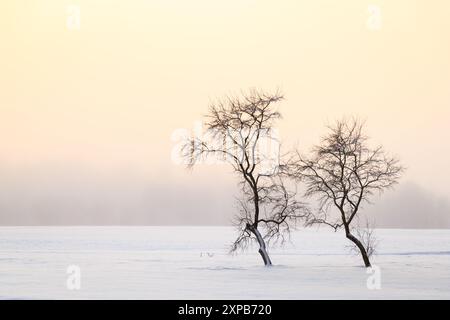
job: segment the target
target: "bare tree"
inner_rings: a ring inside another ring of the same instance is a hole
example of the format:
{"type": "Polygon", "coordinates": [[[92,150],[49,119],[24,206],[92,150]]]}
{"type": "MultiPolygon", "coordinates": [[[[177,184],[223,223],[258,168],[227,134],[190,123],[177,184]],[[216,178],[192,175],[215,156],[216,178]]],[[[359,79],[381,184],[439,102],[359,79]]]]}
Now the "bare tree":
{"type": "Polygon", "coordinates": [[[283,96],[279,93],[269,94],[257,90],[253,90],[238,97],[228,97],[212,105],[206,119],[207,137],[191,137],[182,150],[182,154],[188,161],[188,165],[192,166],[209,157],[215,157],[230,164],[239,179],[239,185],[242,197],[238,199],[239,211],[232,223],[238,228],[239,234],[232,246],[231,251],[245,248],[255,240],[259,246],[259,252],[265,265],[271,265],[271,261],[266,247],[270,241],[283,241],[298,220],[307,216],[309,212],[303,204],[296,200],[296,192],[288,189],[283,181],[284,177],[280,169],[280,148],[279,141],[273,133],[274,122],[280,118],[280,113],[274,109],[274,104],[282,100],[283,96]]]}
{"type": "Polygon", "coordinates": [[[362,204],[369,201],[370,197],[376,192],[380,193],[394,185],[398,180],[403,170],[396,158],[388,156],[384,151],[382,147],[370,148],[367,142],[368,138],[363,134],[363,123],[356,119],[338,121],[329,128],[329,132],[322,140],[321,144],[313,148],[311,158],[303,157],[299,153],[291,160],[287,170],[291,176],[306,183],[306,197],[317,197],[319,201],[319,209],[315,217],[310,220],[309,224],[320,223],[330,226],[336,230],[343,227],[347,238],[359,249],[366,267],[371,266],[369,256],[368,249],[360,239],[352,233],[352,223],[359,214],[362,204]],[[333,208],[337,209],[337,211],[330,210],[333,208]]]}
{"type": "MultiPolygon", "coordinates": [[[[368,219],[366,219],[365,224],[356,226],[352,229],[351,233],[354,234],[356,238],[360,240],[365,249],[367,253],[369,260],[374,253],[375,253],[377,245],[378,245],[378,241],[376,237],[375,232],[368,219]]],[[[352,241],[351,251],[357,254],[361,254],[359,249],[352,241]]]]}

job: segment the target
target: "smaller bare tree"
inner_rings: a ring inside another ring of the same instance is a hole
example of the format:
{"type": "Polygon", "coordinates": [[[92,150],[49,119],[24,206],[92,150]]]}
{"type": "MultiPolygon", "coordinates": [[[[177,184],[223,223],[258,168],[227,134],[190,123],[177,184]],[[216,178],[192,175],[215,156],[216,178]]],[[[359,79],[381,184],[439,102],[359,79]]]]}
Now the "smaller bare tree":
{"type": "Polygon", "coordinates": [[[338,121],[329,128],[330,132],[322,140],[321,144],[313,148],[311,158],[303,157],[297,152],[296,156],[291,159],[287,169],[290,176],[307,184],[305,196],[318,198],[319,204],[318,213],[310,220],[309,224],[321,223],[330,226],[335,230],[343,227],[347,238],[358,248],[366,267],[371,267],[369,256],[372,246],[370,242],[365,245],[363,241],[370,240],[371,234],[363,240],[353,233],[353,222],[360,213],[361,205],[365,202],[369,202],[370,197],[376,192],[381,192],[393,186],[398,180],[403,170],[396,158],[388,156],[384,151],[382,147],[370,148],[367,142],[368,138],[363,134],[363,123],[356,119],[338,121]],[[332,212],[331,207],[338,210],[332,212]]]}
{"type": "Polygon", "coordinates": [[[228,97],[212,105],[206,121],[207,132],[206,137],[190,137],[182,150],[183,157],[188,160],[188,165],[192,166],[209,157],[214,157],[231,165],[238,178],[242,197],[238,199],[239,211],[233,222],[240,232],[232,247],[232,251],[245,248],[254,241],[259,244],[259,252],[265,265],[272,265],[267,249],[267,244],[271,241],[282,241],[299,219],[307,216],[309,212],[302,203],[296,200],[296,193],[288,189],[283,181],[285,177],[280,169],[279,141],[272,133],[275,120],[280,119],[280,113],[275,109],[274,104],[282,100],[283,96],[279,93],[270,94],[254,90],[239,97],[228,97]],[[266,144],[271,144],[272,148],[268,148],[266,144]]]}

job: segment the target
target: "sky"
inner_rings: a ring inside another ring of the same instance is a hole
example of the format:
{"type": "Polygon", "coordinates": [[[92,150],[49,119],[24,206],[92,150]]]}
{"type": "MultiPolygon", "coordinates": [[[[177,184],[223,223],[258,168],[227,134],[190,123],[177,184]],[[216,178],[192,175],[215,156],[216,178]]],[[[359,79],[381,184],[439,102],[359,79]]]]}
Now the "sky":
{"type": "Polygon", "coordinates": [[[0,5],[0,225],[128,224],[228,224],[235,211],[236,179],[225,165],[205,165],[190,171],[172,159],[177,131],[192,129],[207,111],[209,103],[219,97],[255,88],[271,91],[280,89],[286,97],[278,106],[283,116],[277,127],[285,146],[294,146],[305,152],[325,134],[325,125],[344,116],[357,116],[366,120],[367,132],[374,146],[380,144],[400,159],[407,170],[397,187],[363,208],[382,227],[434,228],[450,226],[450,169],[450,131],[448,127],[450,116],[450,3],[445,0],[392,0],[386,1],[344,0],[280,0],[157,0],[125,1],[103,0],[5,0],[0,5]]]}

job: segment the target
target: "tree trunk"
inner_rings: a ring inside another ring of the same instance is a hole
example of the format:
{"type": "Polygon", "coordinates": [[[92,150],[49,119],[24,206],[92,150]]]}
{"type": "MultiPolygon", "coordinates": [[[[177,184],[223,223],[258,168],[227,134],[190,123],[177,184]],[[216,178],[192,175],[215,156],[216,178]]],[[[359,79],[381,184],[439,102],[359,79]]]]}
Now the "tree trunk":
{"type": "Polygon", "coordinates": [[[371,267],[371,264],[366,250],[362,243],[348,231],[346,233],[346,237],[356,245],[360,251],[361,254],[365,265],[367,267],[371,267]]]}
{"type": "Polygon", "coordinates": [[[266,267],[267,266],[271,266],[272,264],[270,258],[266,249],[266,245],[262,236],[257,228],[253,226],[247,226],[248,229],[255,235],[259,245],[259,253],[261,256],[266,267]]]}

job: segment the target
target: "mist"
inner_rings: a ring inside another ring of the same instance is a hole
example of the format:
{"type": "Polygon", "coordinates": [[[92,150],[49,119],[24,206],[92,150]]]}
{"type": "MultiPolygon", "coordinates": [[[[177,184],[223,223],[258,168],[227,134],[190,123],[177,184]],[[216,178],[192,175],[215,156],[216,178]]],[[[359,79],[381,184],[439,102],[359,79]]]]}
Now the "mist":
{"type": "MultiPolygon", "coordinates": [[[[234,200],[239,194],[231,174],[221,166],[207,169],[208,175],[202,175],[203,170],[189,171],[181,167],[185,179],[170,178],[170,174],[165,182],[161,184],[161,179],[154,180],[134,170],[123,171],[113,175],[80,168],[67,172],[55,168],[49,169],[33,170],[21,173],[1,172],[0,197],[0,225],[229,225],[237,209],[234,200]],[[207,176],[212,174],[217,178],[213,181],[207,176]]],[[[405,182],[382,195],[373,197],[373,204],[365,204],[362,211],[377,227],[388,228],[450,228],[450,206],[447,198],[437,196],[428,190],[410,182],[405,182]]]]}

